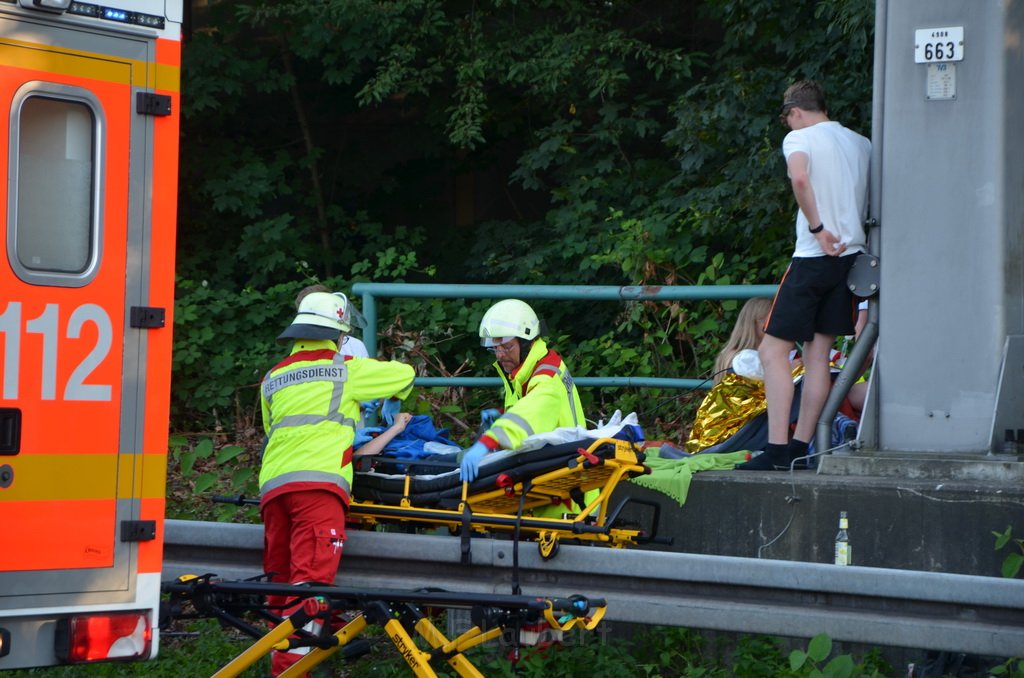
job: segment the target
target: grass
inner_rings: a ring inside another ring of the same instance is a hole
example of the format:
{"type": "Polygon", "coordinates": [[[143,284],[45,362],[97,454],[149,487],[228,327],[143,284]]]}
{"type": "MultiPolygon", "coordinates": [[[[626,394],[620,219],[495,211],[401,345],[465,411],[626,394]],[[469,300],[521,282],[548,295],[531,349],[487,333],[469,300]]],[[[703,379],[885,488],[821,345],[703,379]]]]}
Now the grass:
{"type": "Polygon", "coordinates": [[[153,678],[180,678],[184,676],[210,676],[249,644],[249,639],[241,637],[223,628],[214,620],[195,620],[181,624],[171,633],[161,633],[159,656],[155,660],[144,662],[107,662],[94,664],[22,670],[16,670],[4,674],[4,678],[120,678],[134,676],[153,678]]]}
{"type": "MultiPolygon", "coordinates": [[[[510,648],[497,642],[471,649],[466,655],[483,674],[492,677],[545,678],[554,674],[563,678],[621,678],[649,676],[717,678],[814,675],[811,664],[794,671],[785,650],[773,639],[744,637],[727,647],[708,642],[697,632],[682,628],[647,627],[630,638],[612,638],[597,632],[568,634],[563,643],[544,648],[524,648],[516,666],[509,661],[510,648]]],[[[210,620],[177,621],[172,633],[162,634],[160,655],[154,660],[142,663],[105,663],[97,665],[11,671],[3,678],[120,678],[124,677],[171,678],[212,675],[250,644],[251,640],[210,620]]],[[[403,677],[414,675],[379,627],[369,627],[363,636],[369,643],[371,652],[350,663],[336,655],[315,670],[312,678],[403,677]]],[[[854,678],[875,678],[894,674],[877,655],[869,654],[860,664],[843,654],[853,671],[842,674],[854,678]]],[[[246,676],[269,676],[269,661],[264,657],[246,676]]],[[[435,667],[440,676],[455,676],[451,669],[442,665],[435,667]]],[[[445,626],[443,618],[434,621],[443,632],[445,626]]]]}

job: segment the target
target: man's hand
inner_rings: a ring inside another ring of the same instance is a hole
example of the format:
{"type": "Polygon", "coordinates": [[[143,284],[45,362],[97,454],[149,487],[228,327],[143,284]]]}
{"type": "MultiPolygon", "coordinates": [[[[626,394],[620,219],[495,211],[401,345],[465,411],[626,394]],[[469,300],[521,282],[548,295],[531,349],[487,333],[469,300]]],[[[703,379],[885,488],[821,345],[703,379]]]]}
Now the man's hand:
{"type": "Polygon", "coordinates": [[[481,411],[481,422],[486,427],[490,427],[501,415],[500,410],[493,408],[489,408],[481,411]]]}
{"type": "Polygon", "coordinates": [[[842,243],[838,236],[830,231],[826,228],[819,233],[815,235],[819,245],[827,256],[840,256],[847,248],[846,244],[842,243]]]}
{"type": "Polygon", "coordinates": [[[465,482],[472,482],[477,478],[480,462],[489,451],[487,447],[482,443],[477,441],[463,453],[460,465],[460,471],[461,479],[465,482]]]}

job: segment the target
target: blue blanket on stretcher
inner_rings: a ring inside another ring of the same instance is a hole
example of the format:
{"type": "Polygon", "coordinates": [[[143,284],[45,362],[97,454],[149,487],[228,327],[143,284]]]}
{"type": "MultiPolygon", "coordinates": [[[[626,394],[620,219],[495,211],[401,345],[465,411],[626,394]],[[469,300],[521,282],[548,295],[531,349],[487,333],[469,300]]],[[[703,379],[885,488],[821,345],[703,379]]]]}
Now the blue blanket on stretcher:
{"type": "MultiPolygon", "coordinates": [[[[437,429],[428,415],[414,415],[403,430],[385,446],[382,454],[392,457],[411,459],[423,459],[430,455],[446,452],[456,452],[461,449],[448,438],[448,429],[437,429]]],[[[355,449],[357,449],[385,431],[388,427],[379,426],[364,428],[356,432],[355,449]]]]}

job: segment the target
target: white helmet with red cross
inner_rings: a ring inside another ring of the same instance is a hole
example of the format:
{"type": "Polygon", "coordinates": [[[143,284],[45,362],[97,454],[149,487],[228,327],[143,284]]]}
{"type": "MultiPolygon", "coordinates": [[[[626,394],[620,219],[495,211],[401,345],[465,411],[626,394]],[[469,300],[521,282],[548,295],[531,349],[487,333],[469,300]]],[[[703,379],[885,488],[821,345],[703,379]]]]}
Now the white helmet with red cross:
{"type": "Polygon", "coordinates": [[[351,312],[347,297],[342,293],[313,292],[307,295],[300,302],[297,315],[289,327],[278,337],[278,341],[290,339],[328,339],[337,341],[342,333],[351,331],[351,312]]]}

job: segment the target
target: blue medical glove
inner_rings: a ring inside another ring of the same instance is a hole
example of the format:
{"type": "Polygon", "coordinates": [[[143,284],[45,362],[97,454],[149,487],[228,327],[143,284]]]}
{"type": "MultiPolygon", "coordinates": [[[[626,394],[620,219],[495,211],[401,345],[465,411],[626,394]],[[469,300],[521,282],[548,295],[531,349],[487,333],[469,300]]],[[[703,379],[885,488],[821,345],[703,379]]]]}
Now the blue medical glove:
{"type": "Polygon", "coordinates": [[[466,482],[472,482],[477,478],[480,462],[490,450],[480,441],[476,442],[463,453],[460,465],[460,472],[462,480],[466,482]]]}
{"type": "Polygon", "coordinates": [[[385,399],[381,408],[381,413],[384,420],[388,426],[393,425],[395,416],[401,411],[401,401],[396,399],[385,399]]]}
{"type": "Polygon", "coordinates": [[[364,417],[368,417],[371,415],[376,413],[380,406],[381,400],[375,400],[373,401],[361,402],[360,406],[363,412],[364,417]]]}
{"type": "Polygon", "coordinates": [[[490,427],[501,415],[500,410],[493,408],[482,410],[481,415],[481,422],[486,427],[490,427]]]}
{"type": "Polygon", "coordinates": [[[355,431],[355,435],[353,447],[357,449],[363,445],[371,441],[374,438],[371,434],[371,430],[377,430],[364,428],[355,431]]]}

